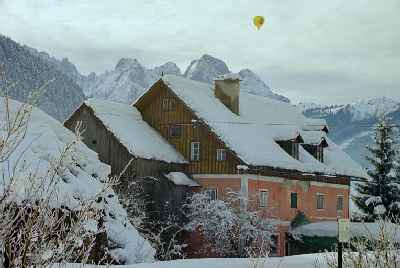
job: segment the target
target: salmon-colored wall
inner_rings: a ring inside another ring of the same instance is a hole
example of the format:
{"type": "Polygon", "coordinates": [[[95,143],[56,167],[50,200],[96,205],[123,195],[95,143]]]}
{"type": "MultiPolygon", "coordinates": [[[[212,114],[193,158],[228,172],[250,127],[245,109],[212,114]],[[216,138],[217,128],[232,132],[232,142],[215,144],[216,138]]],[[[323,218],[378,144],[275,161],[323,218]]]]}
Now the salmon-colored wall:
{"type": "Polygon", "coordinates": [[[209,178],[205,177],[207,178],[196,178],[196,181],[204,188],[217,188],[218,195],[218,199],[224,199],[226,198],[226,194],[230,192],[240,192],[241,188],[241,179],[239,178],[209,178]]]}
{"type": "MultiPolygon", "coordinates": [[[[303,212],[309,220],[313,222],[326,220],[333,221],[340,217],[349,218],[349,188],[342,185],[308,182],[278,178],[265,178],[260,179],[247,176],[248,186],[248,196],[249,198],[248,209],[261,211],[265,217],[279,220],[282,222],[277,227],[278,242],[276,255],[281,256],[285,255],[286,232],[288,231],[290,223],[300,210],[303,212]],[[259,207],[259,190],[268,190],[268,198],[267,207],[263,208],[259,207]],[[325,195],[325,208],[320,210],[316,208],[316,197],[317,193],[325,195]],[[297,192],[297,208],[290,208],[290,196],[292,192],[297,192]],[[342,211],[337,211],[337,196],[343,195],[344,206],[342,211]]],[[[196,177],[196,181],[204,188],[217,188],[218,194],[218,199],[224,199],[229,191],[239,192],[241,189],[241,182],[244,178],[235,177],[234,174],[231,179],[228,175],[224,177],[217,176],[213,177],[211,175],[207,177],[196,177]]]]}
{"type": "Polygon", "coordinates": [[[261,210],[266,217],[272,218],[276,218],[283,221],[291,221],[299,211],[303,211],[310,221],[335,220],[339,217],[349,218],[349,189],[340,188],[336,188],[335,185],[330,186],[324,185],[318,186],[311,183],[289,180],[284,182],[280,182],[252,179],[250,178],[248,183],[250,204],[249,208],[261,210]],[[259,203],[258,194],[260,190],[268,190],[268,206],[265,208],[260,208],[259,203]],[[317,193],[325,195],[325,208],[320,210],[316,208],[316,197],[317,193]],[[290,196],[292,192],[297,192],[297,208],[290,208],[290,196]],[[342,195],[344,199],[344,206],[342,211],[337,211],[337,199],[339,195],[342,195]]]}

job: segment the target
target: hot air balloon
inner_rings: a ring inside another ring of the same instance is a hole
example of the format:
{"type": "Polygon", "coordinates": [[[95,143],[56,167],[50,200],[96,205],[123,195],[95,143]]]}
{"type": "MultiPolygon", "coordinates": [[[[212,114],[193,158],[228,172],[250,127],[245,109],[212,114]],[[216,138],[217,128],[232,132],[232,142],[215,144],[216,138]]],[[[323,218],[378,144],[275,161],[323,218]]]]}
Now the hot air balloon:
{"type": "Polygon", "coordinates": [[[263,26],[265,20],[263,16],[254,16],[253,18],[253,22],[255,26],[256,26],[258,30],[263,26]]]}

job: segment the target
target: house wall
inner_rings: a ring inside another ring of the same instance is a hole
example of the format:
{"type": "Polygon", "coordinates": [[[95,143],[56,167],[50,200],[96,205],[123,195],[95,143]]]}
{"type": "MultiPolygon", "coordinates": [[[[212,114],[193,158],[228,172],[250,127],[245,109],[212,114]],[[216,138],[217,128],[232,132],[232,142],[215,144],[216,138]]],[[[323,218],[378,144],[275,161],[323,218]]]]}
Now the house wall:
{"type": "Polygon", "coordinates": [[[183,165],[178,164],[168,163],[161,161],[138,158],[131,154],[119,141],[104,125],[94,114],[93,110],[89,107],[83,104],[74,114],[70,119],[65,122],[65,126],[73,131],[77,123],[82,122],[84,130],[82,137],[85,144],[91,149],[97,152],[100,160],[105,163],[111,165],[111,175],[116,176],[120,174],[128,164],[131,161],[123,176],[126,177],[136,177],[155,176],[160,174],[160,172],[179,171],[184,170],[183,165]]]}
{"type": "Polygon", "coordinates": [[[217,174],[209,174],[205,175],[197,174],[193,176],[199,183],[203,190],[209,188],[216,188],[218,192],[218,198],[222,199],[226,198],[226,193],[230,191],[242,192],[247,195],[249,200],[247,209],[260,211],[265,218],[270,218],[280,220],[277,229],[277,250],[276,255],[281,256],[285,256],[286,234],[291,222],[300,211],[304,213],[308,219],[312,222],[322,221],[326,220],[333,221],[340,217],[349,218],[349,207],[350,189],[348,185],[333,184],[309,181],[287,179],[278,177],[256,176],[249,174],[236,175],[230,174],[223,175],[217,174]],[[259,190],[268,190],[268,194],[267,207],[263,208],[259,206],[259,190]],[[316,209],[316,193],[325,194],[325,209],[316,209]],[[290,196],[292,192],[298,193],[297,204],[297,208],[290,208],[290,196]],[[337,198],[339,195],[343,196],[344,203],[344,207],[342,211],[337,211],[337,198]]]}
{"type": "Polygon", "coordinates": [[[186,159],[190,160],[191,146],[191,142],[200,142],[200,161],[191,161],[185,170],[189,173],[202,174],[208,173],[221,174],[231,173],[235,174],[237,172],[236,167],[240,162],[234,154],[229,150],[227,150],[227,157],[226,161],[216,161],[216,149],[228,149],[208,128],[200,122],[193,112],[188,109],[162,82],[158,82],[153,87],[148,94],[146,103],[136,106],[142,114],[144,120],[154,128],[178,150],[186,159]],[[182,126],[182,132],[180,137],[169,137],[169,127],[177,125],[182,126]],[[174,99],[175,104],[174,109],[167,111],[163,110],[162,101],[166,98],[174,99]],[[196,124],[192,120],[197,120],[196,124]]]}

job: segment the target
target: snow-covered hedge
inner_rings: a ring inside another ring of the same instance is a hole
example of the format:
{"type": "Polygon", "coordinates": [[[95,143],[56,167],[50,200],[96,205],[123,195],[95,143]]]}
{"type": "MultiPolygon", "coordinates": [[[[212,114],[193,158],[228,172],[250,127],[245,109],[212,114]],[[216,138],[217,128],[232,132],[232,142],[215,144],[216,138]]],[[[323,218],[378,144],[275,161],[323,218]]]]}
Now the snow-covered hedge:
{"type": "MultiPolygon", "coordinates": [[[[109,188],[105,189],[102,180],[107,178],[110,173],[110,167],[99,161],[97,154],[89,149],[81,142],[76,142],[76,136],[57,121],[38,109],[25,105],[22,112],[30,113],[30,117],[20,124],[27,124],[21,133],[13,133],[13,137],[7,137],[10,119],[6,116],[17,117],[20,112],[21,103],[9,99],[8,106],[5,98],[0,98],[0,139],[3,143],[2,153],[9,151],[7,158],[0,160],[0,196],[6,197],[7,202],[20,203],[26,200],[39,200],[48,199],[51,207],[56,208],[62,207],[78,211],[86,200],[98,200],[90,204],[97,211],[105,211],[104,224],[109,241],[114,245],[109,254],[128,264],[153,261],[155,251],[148,242],[138,232],[131,224],[127,218],[127,214],[119,202],[117,195],[109,188]],[[12,138],[19,141],[15,144],[3,142],[12,138]],[[3,194],[7,192],[7,197],[3,194]]],[[[90,228],[97,228],[97,223],[91,223],[90,228]]]]}

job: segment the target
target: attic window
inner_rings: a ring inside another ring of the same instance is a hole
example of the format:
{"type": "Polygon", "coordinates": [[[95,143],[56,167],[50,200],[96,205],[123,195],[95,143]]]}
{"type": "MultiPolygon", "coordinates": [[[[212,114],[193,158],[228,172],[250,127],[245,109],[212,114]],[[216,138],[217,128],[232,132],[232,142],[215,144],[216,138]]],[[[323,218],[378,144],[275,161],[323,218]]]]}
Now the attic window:
{"type": "Polygon", "coordinates": [[[199,161],[200,159],[200,142],[192,142],[191,145],[191,161],[199,161]]]}
{"type": "Polygon", "coordinates": [[[173,138],[181,137],[182,133],[182,127],[178,125],[173,125],[175,126],[170,126],[169,129],[169,136],[173,138]]]}
{"type": "Polygon", "coordinates": [[[171,98],[163,98],[162,101],[162,110],[165,111],[173,111],[175,108],[175,103],[176,105],[175,99],[171,98]]]}
{"type": "Polygon", "coordinates": [[[299,143],[297,143],[291,140],[287,140],[285,141],[277,141],[278,145],[290,155],[297,160],[299,159],[299,143]]]}
{"type": "Polygon", "coordinates": [[[216,152],[216,157],[217,161],[225,161],[226,159],[226,150],[224,149],[217,149],[216,152]]]}
{"type": "Polygon", "coordinates": [[[320,145],[309,144],[305,144],[304,143],[303,148],[316,159],[321,162],[324,162],[324,152],[323,150],[324,146],[320,145]]]}

